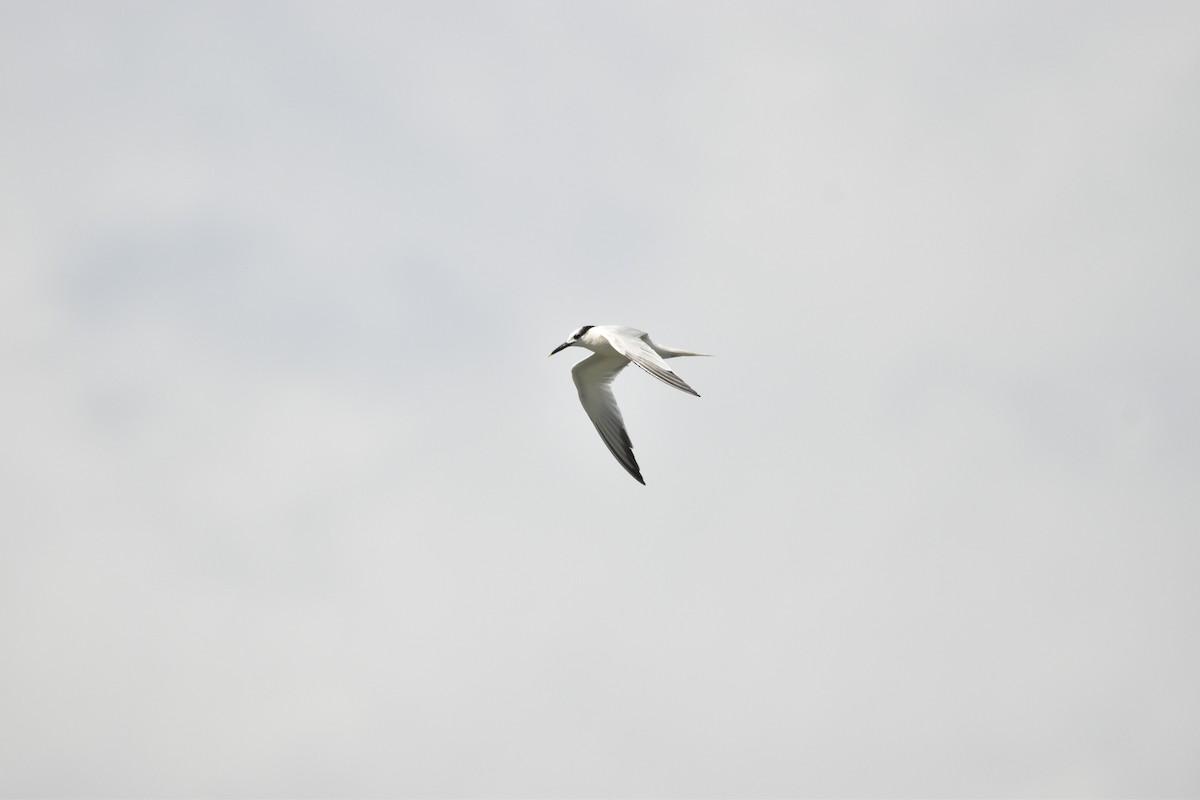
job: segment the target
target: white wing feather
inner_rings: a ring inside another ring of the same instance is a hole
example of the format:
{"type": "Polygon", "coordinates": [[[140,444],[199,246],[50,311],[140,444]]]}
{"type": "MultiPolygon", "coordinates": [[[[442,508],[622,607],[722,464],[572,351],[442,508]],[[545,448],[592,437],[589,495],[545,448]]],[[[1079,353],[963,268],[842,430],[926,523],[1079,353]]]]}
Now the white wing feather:
{"type": "Polygon", "coordinates": [[[605,444],[616,459],[634,478],[644,485],[644,480],[632,451],[632,444],[626,430],[621,413],[611,387],[612,381],[629,362],[621,358],[594,354],[573,366],[572,373],[582,405],[605,444]]]}
{"type": "Polygon", "coordinates": [[[665,361],[647,342],[648,335],[635,329],[629,328],[617,329],[607,329],[602,333],[615,350],[651,375],[673,387],[698,397],[698,393],[669,368],[665,361]]]}

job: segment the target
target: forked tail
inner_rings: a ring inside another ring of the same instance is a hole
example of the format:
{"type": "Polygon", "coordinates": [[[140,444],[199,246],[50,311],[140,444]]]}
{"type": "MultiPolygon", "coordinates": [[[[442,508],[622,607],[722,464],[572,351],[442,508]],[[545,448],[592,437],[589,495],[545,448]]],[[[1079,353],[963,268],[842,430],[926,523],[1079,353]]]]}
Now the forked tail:
{"type": "Polygon", "coordinates": [[[712,357],[712,355],[681,350],[657,345],[653,345],[653,349],[658,353],[660,357],[667,359],[677,357],[685,357],[689,356],[704,357],[712,357]]]}

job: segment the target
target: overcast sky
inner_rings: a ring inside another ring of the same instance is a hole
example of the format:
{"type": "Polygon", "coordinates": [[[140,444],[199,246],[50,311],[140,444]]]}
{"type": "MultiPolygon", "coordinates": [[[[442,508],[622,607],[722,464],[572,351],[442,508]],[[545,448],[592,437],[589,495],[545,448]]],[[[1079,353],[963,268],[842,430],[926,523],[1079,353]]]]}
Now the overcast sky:
{"type": "Polygon", "coordinates": [[[8,796],[689,796],[1197,796],[1200,784],[1200,5],[1192,3],[2,3],[0,16],[0,794],[8,796]],[[545,355],[580,324],[632,324],[667,344],[718,356],[672,362],[700,400],[627,370],[615,386],[648,486],[637,485],[610,456],[579,406],[569,372],[579,351],[545,355]]]}

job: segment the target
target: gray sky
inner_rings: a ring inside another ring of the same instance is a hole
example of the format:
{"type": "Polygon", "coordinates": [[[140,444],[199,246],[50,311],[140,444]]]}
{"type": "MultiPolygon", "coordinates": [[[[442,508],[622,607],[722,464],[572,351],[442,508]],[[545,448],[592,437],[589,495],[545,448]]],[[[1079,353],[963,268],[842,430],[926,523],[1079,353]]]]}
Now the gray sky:
{"type": "Polygon", "coordinates": [[[825,4],[772,3],[84,4],[0,4],[0,545],[0,793],[10,796],[1195,796],[1200,793],[1200,147],[1200,6],[1185,3],[825,4]],[[675,364],[700,401],[629,371],[615,385],[649,486],[639,486],[611,459],[578,405],[568,369],[577,354],[544,355],[579,324],[643,327],[661,343],[718,354],[675,364]]]}

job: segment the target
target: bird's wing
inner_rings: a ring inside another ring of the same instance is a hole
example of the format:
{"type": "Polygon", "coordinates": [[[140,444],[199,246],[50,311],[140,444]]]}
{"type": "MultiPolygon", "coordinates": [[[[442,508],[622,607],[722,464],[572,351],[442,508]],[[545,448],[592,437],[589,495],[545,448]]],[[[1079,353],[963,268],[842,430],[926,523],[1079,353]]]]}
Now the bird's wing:
{"type": "Polygon", "coordinates": [[[640,483],[645,484],[632,451],[632,444],[626,430],[621,413],[611,387],[612,382],[616,376],[629,362],[622,358],[594,354],[573,366],[572,373],[582,405],[608,449],[623,467],[640,483]]]}
{"type": "Polygon", "coordinates": [[[673,387],[698,397],[698,393],[669,368],[664,360],[644,341],[647,335],[642,333],[640,337],[624,335],[620,332],[605,332],[605,336],[616,351],[627,358],[648,373],[673,387]]]}

